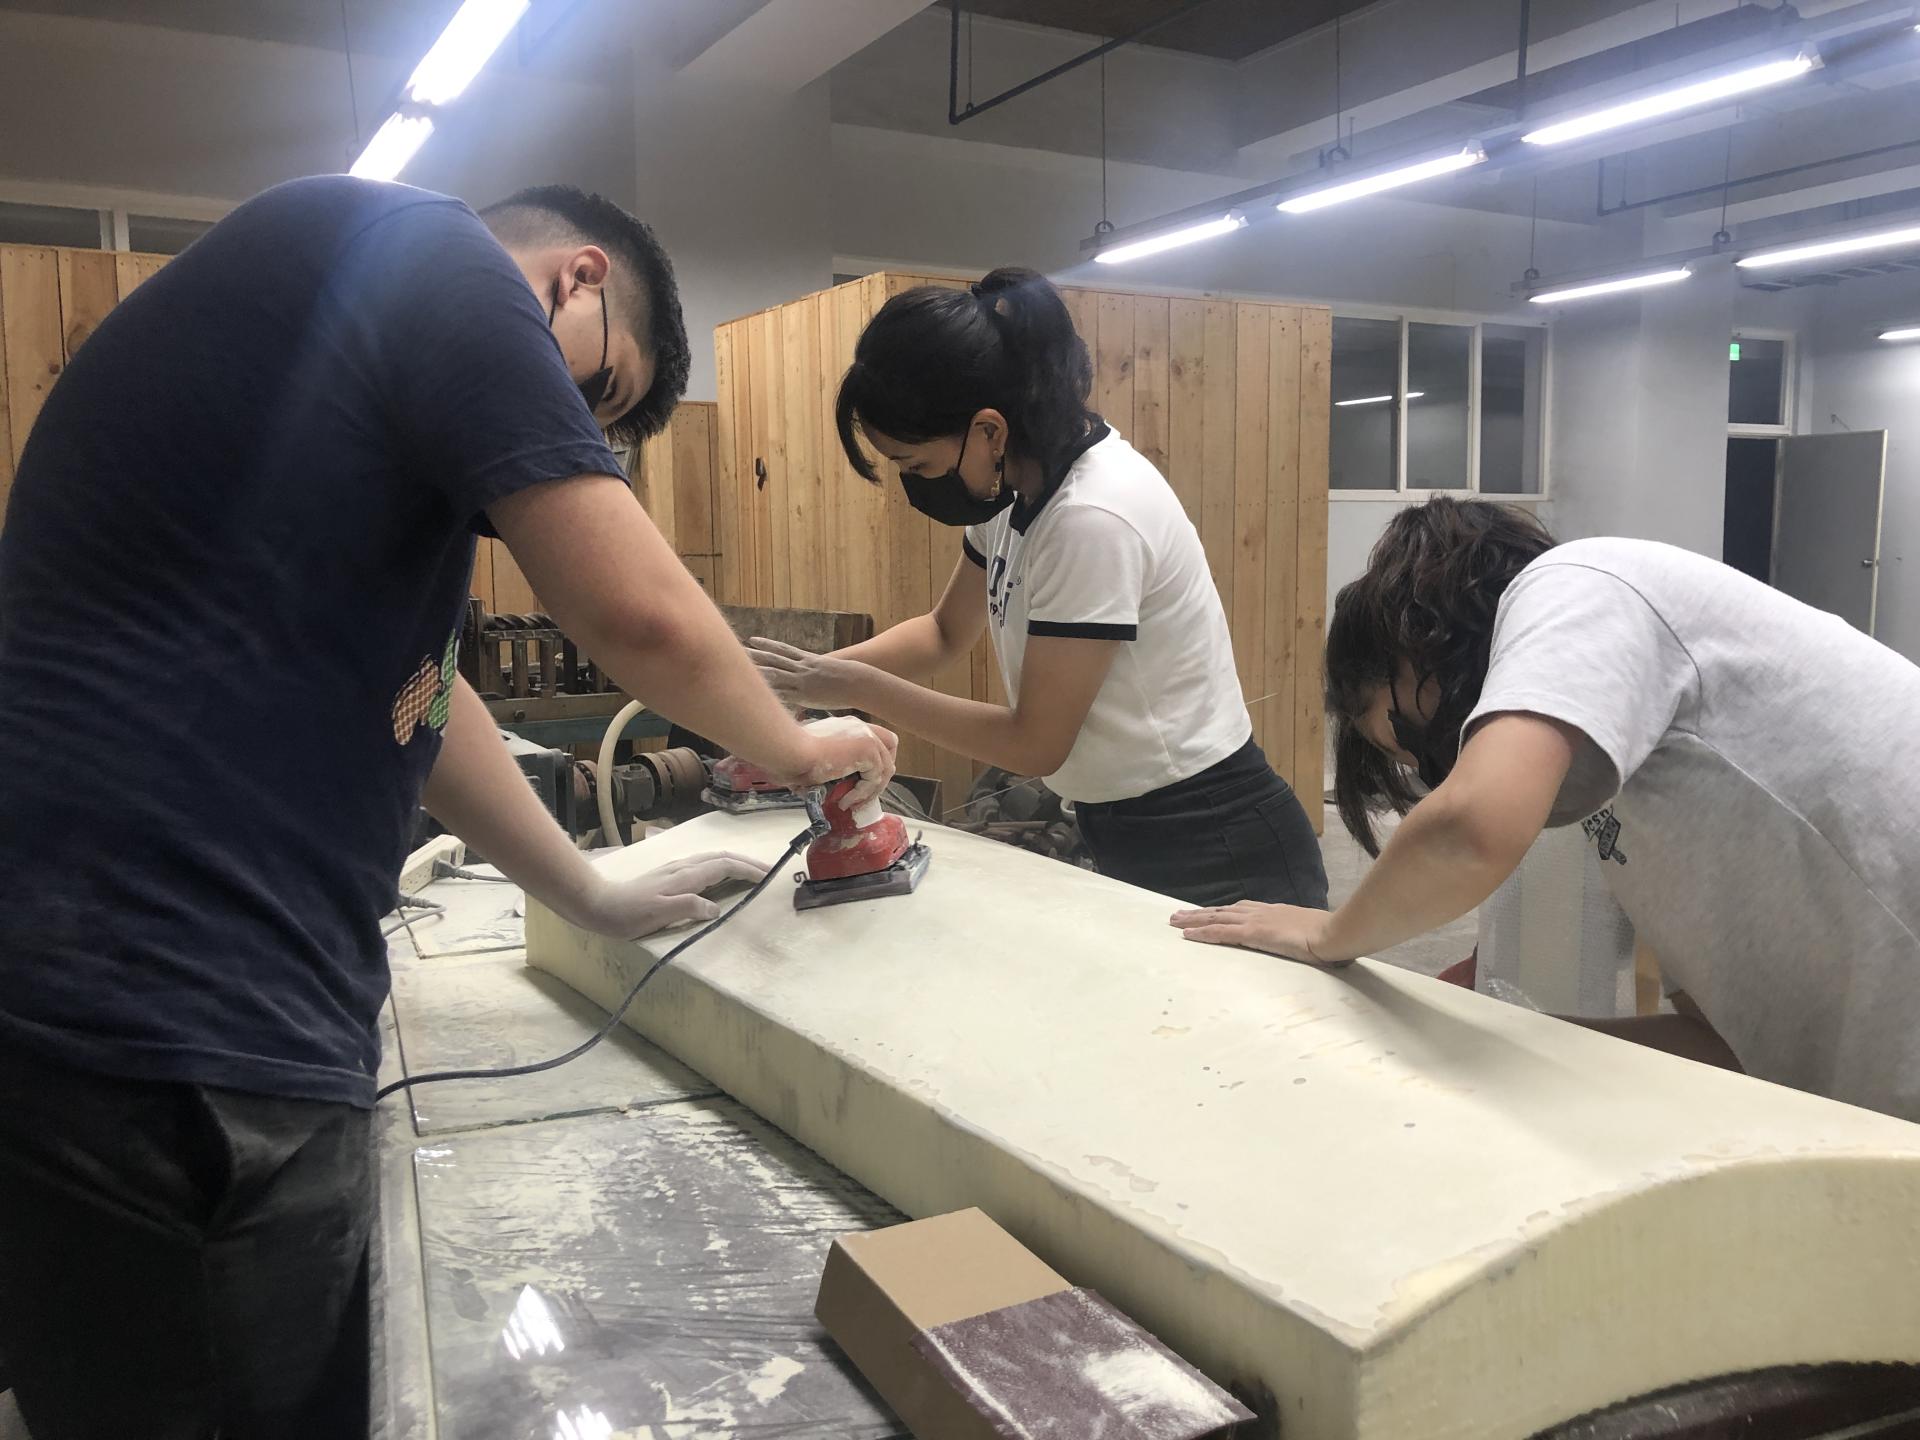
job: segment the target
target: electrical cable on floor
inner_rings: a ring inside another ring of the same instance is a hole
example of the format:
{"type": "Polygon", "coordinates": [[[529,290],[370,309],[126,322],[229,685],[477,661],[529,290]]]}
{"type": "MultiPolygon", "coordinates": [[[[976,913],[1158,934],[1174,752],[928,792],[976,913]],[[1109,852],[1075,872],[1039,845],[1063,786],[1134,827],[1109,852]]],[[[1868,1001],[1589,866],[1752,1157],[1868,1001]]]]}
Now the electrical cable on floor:
{"type": "Polygon", "coordinates": [[[513,883],[500,875],[488,875],[441,860],[434,860],[433,865],[433,874],[435,878],[450,878],[473,881],[508,884],[513,883]]]}
{"type": "Polygon", "coordinates": [[[382,930],[382,938],[387,938],[410,925],[404,914],[398,913],[410,909],[418,909],[445,914],[445,906],[439,903],[404,894],[396,897],[394,912],[399,916],[394,923],[382,930]]]}
{"type": "Polygon", "coordinates": [[[376,1103],[392,1094],[424,1084],[465,1079],[495,1079],[534,1074],[557,1068],[592,1050],[617,1027],[642,990],[656,974],[701,939],[712,934],[758,897],[815,836],[812,827],[795,838],[759,881],[731,907],[710,924],[676,944],[649,967],[598,1031],[579,1045],[561,1055],[543,1061],[514,1066],[440,1071],[399,1079],[376,1091],[376,1103]]]}

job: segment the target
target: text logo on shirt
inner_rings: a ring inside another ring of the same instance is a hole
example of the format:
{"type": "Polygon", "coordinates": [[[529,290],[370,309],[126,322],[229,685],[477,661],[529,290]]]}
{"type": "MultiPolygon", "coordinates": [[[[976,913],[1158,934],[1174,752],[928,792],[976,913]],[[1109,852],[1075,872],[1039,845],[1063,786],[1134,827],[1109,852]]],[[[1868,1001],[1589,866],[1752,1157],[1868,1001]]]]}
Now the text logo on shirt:
{"type": "Polygon", "coordinates": [[[1610,860],[1623,866],[1627,864],[1627,858],[1618,845],[1618,839],[1622,828],[1611,807],[1598,812],[1583,822],[1583,829],[1586,835],[1595,842],[1599,857],[1604,862],[1610,860]]]}
{"type": "Polygon", "coordinates": [[[1007,573],[1007,561],[1005,555],[996,555],[992,561],[989,572],[989,611],[997,624],[1004,627],[1007,604],[1012,586],[1008,586],[1005,594],[1001,589],[1007,573]]]}

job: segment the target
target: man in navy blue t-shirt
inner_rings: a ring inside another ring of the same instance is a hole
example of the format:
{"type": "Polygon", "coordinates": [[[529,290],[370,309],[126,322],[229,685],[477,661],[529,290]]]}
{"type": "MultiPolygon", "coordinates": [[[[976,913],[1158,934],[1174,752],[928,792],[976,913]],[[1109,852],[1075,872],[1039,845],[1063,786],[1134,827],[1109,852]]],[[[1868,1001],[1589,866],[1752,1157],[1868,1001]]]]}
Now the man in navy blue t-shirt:
{"type": "Polygon", "coordinates": [[[670,265],[647,228],[605,200],[560,187],[527,191],[478,216],[456,200],[403,186],[327,176],[284,184],[241,206],[108,316],[54,387],[24,449],[0,547],[0,1355],[39,1440],[102,1436],[345,1436],[365,1432],[368,1125],[388,975],[381,929],[419,804],[574,924],[626,937],[715,913],[701,888],[758,870],[725,856],[664,881],[606,881],[541,809],[452,660],[478,533],[498,533],[561,625],[626,689],[735,751],[794,781],[861,772],[874,787],[891,773],[891,736],[873,730],[823,734],[798,727],[759,679],[722,619],[637,505],[602,432],[625,441],[657,431],[685,388],[688,350],[670,265]]]}

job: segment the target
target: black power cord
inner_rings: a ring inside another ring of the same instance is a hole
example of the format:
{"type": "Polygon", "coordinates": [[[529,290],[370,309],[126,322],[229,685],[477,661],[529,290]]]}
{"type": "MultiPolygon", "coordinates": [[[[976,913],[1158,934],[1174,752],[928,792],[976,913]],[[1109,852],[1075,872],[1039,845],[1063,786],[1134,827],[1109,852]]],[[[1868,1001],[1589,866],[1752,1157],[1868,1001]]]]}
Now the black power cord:
{"type": "Polygon", "coordinates": [[[718,930],[757,897],[818,832],[812,827],[795,838],[762,878],[730,908],[709,925],[680,941],[651,965],[622,1000],[605,1024],[584,1042],[565,1053],[543,1061],[507,1067],[450,1070],[405,1077],[377,1090],[376,1103],[395,1093],[425,1084],[467,1079],[494,1079],[528,1075],[555,1069],[589,1052],[617,1027],[642,990],[659,972],[698,941],[718,930]]]}

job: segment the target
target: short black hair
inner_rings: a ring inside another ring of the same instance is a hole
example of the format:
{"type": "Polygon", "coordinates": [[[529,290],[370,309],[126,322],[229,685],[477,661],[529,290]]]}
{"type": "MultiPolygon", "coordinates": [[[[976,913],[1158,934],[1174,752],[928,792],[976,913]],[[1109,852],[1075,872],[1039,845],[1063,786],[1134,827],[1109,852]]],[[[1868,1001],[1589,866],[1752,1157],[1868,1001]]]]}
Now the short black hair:
{"type": "Polygon", "coordinates": [[[918,287],[889,299],[863,331],[837,396],[836,424],[843,449],[853,469],[872,482],[875,469],[854,433],[854,421],[912,445],[962,434],[980,409],[998,409],[1008,420],[1010,450],[1038,461],[1051,474],[1096,421],[1087,404],[1092,384],[1091,360],[1057,288],[1035,271],[1012,267],[995,270],[969,289],[918,287]]]}
{"type": "Polygon", "coordinates": [[[1397,513],[1373,548],[1364,574],[1340,590],[1328,628],[1325,653],[1326,706],[1333,723],[1337,806],[1345,827],[1371,856],[1380,854],[1372,817],[1389,811],[1405,815],[1420,796],[1398,764],[1370,742],[1357,726],[1381,687],[1391,685],[1401,661],[1411,666],[1417,691],[1431,679],[1438,686],[1438,705],[1429,731],[1451,748],[1478,700],[1487,674],[1493,628],[1500,599],[1519,572],[1557,543],[1533,514],[1521,507],[1441,496],[1397,513]]]}
{"type": "Polygon", "coordinates": [[[605,197],[562,184],[524,188],[478,213],[502,244],[592,244],[601,247],[634,284],[623,302],[628,324],[638,335],[645,321],[645,339],[653,352],[656,376],[647,392],[623,415],[606,428],[611,439],[628,446],[661,432],[688,387],[690,353],[677,285],[670,260],[650,227],[605,197]]]}

